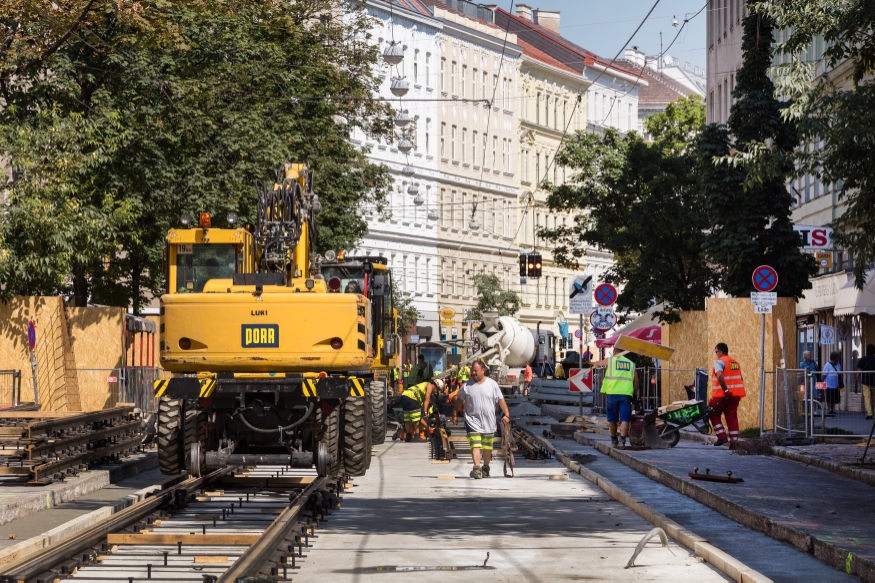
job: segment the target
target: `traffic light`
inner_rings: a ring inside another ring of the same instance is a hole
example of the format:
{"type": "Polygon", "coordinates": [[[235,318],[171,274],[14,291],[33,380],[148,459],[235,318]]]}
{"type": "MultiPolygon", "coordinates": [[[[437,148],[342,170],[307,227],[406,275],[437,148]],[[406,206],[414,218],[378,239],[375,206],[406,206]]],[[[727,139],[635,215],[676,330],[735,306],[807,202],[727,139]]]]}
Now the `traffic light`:
{"type": "Polygon", "coordinates": [[[530,254],[528,262],[529,270],[529,277],[541,277],[542,273],[542,259],[541,255],[536,253],[537,254],[530,254]]]}
{"type": "Polygon", "coordinates": [[[528,258],[527,254],[521,254],[519,257],[520,277],[526,277],[528,274],[527,264],[528,258]]]}

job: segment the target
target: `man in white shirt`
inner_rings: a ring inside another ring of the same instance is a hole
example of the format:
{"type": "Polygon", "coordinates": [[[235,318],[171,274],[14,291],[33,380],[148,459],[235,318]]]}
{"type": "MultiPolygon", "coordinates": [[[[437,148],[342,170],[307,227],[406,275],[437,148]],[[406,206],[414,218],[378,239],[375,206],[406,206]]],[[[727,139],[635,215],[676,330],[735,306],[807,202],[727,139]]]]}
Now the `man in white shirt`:
{"type": "Polygon", "coordinates": [[[464,406],[465,422],[468,441],[471,447],[474,466],[470,476],[475,479],[491,476],[489,466],[493,445],[494,435],[497,428],[495,405],[499,405],[508,421],[510,420],[509,411],[500,388],[495,381],[487,377],[487,367],[481,359],[471,365],[471,379],[462,386],[454,402],[456,413],[464,406]],[[482,451],[483,465],[481,469],[481,450],[482,451]]]}

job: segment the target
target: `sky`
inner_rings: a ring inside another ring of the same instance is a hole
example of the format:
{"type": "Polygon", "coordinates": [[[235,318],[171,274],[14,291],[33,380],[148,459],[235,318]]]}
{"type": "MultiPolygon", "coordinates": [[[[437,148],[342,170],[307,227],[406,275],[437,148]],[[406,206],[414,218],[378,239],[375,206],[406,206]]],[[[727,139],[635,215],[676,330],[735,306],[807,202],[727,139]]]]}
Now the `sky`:
{"type": "MultiPolygon", "coordinates": [[[[533,9],[560,10],[561,35],[604,58],[610,59],[614,57],[653,5],[654,0],[622,0],[613,2],[602,0],[523,0],[533,9]]],[[[660,0],[650,17],[628,46],[636,46],[647,55],[658,55],[660,51],[660,31],[662,35],[664,53],[679,58],[681,65],[687,62],[704,70],[706,63],[706,10],[702,12],[688,23],[672,46],[667,48],[677,34],[685,18],[689,18],[705,6],[707,0],[660,0]],[[673,17],[677,17],[678,27],[672,27],[673,17]]],[[[492,0],[507,11],[511,0],[492,0]]]]}

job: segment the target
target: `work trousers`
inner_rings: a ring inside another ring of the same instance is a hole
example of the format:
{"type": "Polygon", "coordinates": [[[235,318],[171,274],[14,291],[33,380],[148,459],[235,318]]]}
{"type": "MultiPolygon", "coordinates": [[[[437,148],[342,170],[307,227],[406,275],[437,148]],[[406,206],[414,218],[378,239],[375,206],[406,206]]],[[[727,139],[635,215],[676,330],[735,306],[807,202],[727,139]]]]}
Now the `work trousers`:
{"type": "Polygon", "coordinates": [[[737,443],[739,437],[737,411],[741,397],[729,396],[723,397],[712,397],[708,404],[713,410],[709,417],[711,423],[718,439],[727,439],[727,428],[729,443],[737,443]],[[722,422],[722,416],[725,416],[726,424],[726,430],[722,422]]]}
{"type": "Polygon", "coordinates": [[[875,403],[873,403],[873,399],[875,399],[875,385],[862,384],[863,397],[865,406],[866,414],[867,417],[873,417],[873,406],[875,403]]]}

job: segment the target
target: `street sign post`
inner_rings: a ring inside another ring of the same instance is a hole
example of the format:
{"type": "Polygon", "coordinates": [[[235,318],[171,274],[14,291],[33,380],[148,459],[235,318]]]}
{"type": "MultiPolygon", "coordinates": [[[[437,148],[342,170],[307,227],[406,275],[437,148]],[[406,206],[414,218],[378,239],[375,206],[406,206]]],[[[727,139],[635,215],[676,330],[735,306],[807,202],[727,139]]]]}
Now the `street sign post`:
{"type": "Polygon", "coordinates": [[[760,434],[762,434],[764,417],[765,372],[764,368],[765,340],[765,315],[772,313],[772,306],[777,303],[777,292],[773,297],[771,293],[778,285],[778,275],[775,269],[766,265],[761,265],[754,270],[752,276],[752,282],[756,292],[751,293],[751,302],[754,306],[755,313],[761,314],[761,353],[759,411],[759,424],[760,434]]]}
{"type": "MultiPolygon", "coordinates": [[[[583,331],[583,315],[592,312],[592,276],[579,275],[572,280],[569,292],[569,314],[579,314],[579,329],[583,331]]],[[[579,352],[579,365],[582,369],[582,349],[584,342],[581,336],[581,349],[579,352]]]]}
{"type": "Polygon", "coordinates": [[[616,302],[617,296],[617,291],[616,287],[609,283],[602,283],[596,287],[594,291],[595,297],[595,301],[601,306],[611,306],[616,302]]]}
{"type": "Polygon", "coordinates": [[[32,370],[32,376],[34,395],[34,404],[38,406],[39,404],[37,377],[36,373],[37,363],[34,352],[34,349],[36,345],[36,335],[35,326],[33,321],[28,321],[27,333],[31,366],[32,370]]]}

